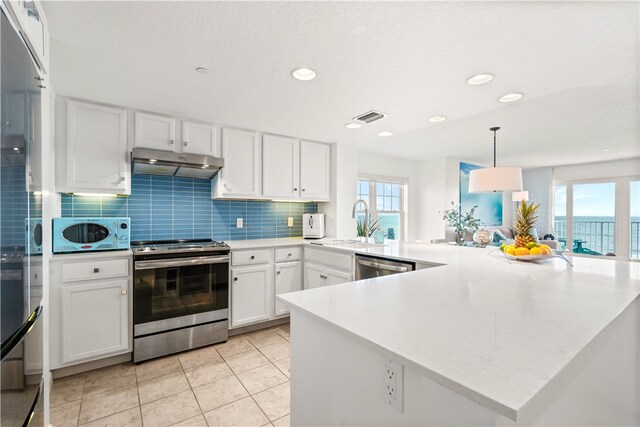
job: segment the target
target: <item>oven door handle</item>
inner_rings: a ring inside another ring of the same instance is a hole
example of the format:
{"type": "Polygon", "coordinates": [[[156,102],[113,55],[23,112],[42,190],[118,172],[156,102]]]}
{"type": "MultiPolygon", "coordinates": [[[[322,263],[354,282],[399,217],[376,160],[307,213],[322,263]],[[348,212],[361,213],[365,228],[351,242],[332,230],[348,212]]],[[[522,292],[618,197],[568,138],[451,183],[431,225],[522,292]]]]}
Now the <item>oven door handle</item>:
{"type": "Polygon", "coordinates": [[[135,270],[139,270],[185,266],[208,264],[228,263],[230,258],[229,256],[212,256],[208,257],[199,257],[179,258],[158,260],[140,261],[135,261],[135,270]]]}
{"type": "Polygon", "coordinates": [[[358,264],[377,269],[381,270],[385,270],[389,271],[398,272],[398,273],[411,271],[410,267],[406,267],[402,266],[386,264],[376,262],[366,261],[358,258],[357,262],[358,264]]]}

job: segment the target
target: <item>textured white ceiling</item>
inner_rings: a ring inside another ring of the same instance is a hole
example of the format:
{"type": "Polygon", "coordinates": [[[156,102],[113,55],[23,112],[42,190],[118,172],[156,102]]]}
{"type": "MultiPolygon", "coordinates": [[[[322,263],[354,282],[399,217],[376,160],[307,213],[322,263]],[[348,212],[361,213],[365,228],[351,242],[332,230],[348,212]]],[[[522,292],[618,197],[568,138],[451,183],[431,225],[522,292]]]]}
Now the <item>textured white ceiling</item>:
{"type": "Polygon", "coordinates": [[[499,136],[499,163],[526,166],[560,164],[638,156],[638,99],[639,3],[635,2],[519,2],[48,2],[44,5],[51,32],[52,78],[56,93],[244,127],[322,140],[354,143],[364,150],[413,159],[450,155],[487,162],[491,159],[491,125],[503,126],[499,136]],[[342,127],[353,117],[375,108],[391,116],[355,131],[342,127]],[[313,82],[294,81],[288,73],[299,65],[315,69],[319,75],[313,82]],[[495,81],[479,87],[467,86],[465,78],[479,72],[495,73],[495,81]],[[524,92],[525,100],[507,105],[497,103],[498,96],[511,91],[524,92]],[[429,123],[428,116],[445,114],[450,120],[437,124],[429,123]],[[198,65],[212,69],[204,76],[193,71],[198,65]],[[376,136],[382,130],[394,131],[393,138],[376,136]],[[614,148],[606,154],[599,149],[614,148]]]}

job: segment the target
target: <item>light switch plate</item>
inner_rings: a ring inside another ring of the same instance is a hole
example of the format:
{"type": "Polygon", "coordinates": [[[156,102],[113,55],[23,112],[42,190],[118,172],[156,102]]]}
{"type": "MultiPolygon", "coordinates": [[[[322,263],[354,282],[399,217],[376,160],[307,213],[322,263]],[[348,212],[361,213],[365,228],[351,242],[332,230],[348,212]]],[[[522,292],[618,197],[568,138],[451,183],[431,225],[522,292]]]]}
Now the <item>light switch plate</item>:
{"type": "Polygon", "coordinates": [[[243,228],[243,218],[237,218],[236,223],[236,227],[239,228],[243,228]]]}

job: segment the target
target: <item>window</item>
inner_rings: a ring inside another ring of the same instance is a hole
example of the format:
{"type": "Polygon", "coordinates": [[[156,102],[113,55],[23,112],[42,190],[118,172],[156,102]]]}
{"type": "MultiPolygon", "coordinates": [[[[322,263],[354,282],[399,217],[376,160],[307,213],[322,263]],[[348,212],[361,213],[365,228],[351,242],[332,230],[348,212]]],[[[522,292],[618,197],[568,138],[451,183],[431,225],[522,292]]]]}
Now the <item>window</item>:
{"type": "Polygon", "coordinates": [[[567,249],[577,254],[601,256],[606,255],[614,255],[625,258],[640,259],[640,181],[626,178],[600,182],[583,181],[556,183],[554,187],[554,227],[561,249],[567,249]]]}
{"type": "MultiPolygon", "coordinates": [[[[365,201],[369,207],[369,211],[372,221],[377,221],[386,238],[393,240],[398,240],[403,237],[405,216],[404,213],[404,194],[406,194],[406,183],[400,182],[394,182],[390,180],[379,179],[360,178],[357,182],[357,198],[365,201]]],[[[362,221],[364,217],[364,210],[362,205],[359,205],[357,220],[362,221]]]]}

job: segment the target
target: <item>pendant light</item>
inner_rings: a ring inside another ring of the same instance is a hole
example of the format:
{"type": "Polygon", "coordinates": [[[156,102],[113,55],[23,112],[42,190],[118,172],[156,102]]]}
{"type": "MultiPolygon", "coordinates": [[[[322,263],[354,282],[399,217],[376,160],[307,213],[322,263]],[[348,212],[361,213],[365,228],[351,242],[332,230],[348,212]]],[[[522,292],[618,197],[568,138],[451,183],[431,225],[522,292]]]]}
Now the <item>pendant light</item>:
{"type": "Polygon", "coordinates": [[[469,193],[484,192],[511,191],[522,191],[523,187],[522,176],[522,172],[521,168],[515,167],[496,167],[496,134],[500,127],[493,127],[489,129],[494,133],[493,162],[493,167],[477,169],[471,171],[469,181],[469,193]]]}

